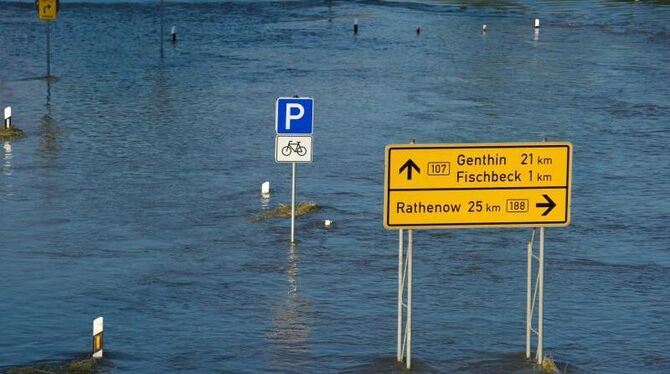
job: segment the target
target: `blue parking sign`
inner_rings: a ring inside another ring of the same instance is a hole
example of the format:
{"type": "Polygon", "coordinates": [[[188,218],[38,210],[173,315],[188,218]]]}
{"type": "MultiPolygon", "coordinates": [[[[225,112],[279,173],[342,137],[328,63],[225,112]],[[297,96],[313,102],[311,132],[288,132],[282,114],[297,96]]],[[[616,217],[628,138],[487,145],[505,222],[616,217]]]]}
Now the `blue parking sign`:
{"type": "Polygon", "coordinates": [[[275,125],[277,134],[313,134],[313,104],[314,100],[311,98],[301,98],[279,97],[276,102],[276,108],[275,125]]]}

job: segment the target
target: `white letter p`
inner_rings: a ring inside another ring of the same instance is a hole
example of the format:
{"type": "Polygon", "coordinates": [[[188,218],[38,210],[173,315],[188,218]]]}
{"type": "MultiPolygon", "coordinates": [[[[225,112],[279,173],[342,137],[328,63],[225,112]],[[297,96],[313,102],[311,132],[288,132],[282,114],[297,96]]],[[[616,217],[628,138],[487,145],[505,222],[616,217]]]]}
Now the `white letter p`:
{"type": "Polygon", "coordinates": [[[291,120],[298,120],[302,118],[304,114],[304,108],[301,104],[297,103],[287,103],[286,108],[286,117],[285,124],[286,130],[290,130],[291,120]],[[293,115],[291,110],[295,108],[298,109],[298,114],[293,115]]]}

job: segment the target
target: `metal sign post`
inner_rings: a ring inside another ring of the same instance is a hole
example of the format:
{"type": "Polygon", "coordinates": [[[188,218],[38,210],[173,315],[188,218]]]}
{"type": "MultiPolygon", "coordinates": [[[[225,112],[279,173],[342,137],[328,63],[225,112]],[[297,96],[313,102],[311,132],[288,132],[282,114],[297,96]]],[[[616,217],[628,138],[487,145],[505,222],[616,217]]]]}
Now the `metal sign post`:
{"type": "Polygon", "coordinates": [[[543,293],[544,275],[544,227],[539,227],[539,245],[537,257],[534,253],[534,248],[535,228],[531,233],[527,248],[528,252],[527,257],[527,280],[526,311],[526,358],[531,359],[532,338],[532,334],[537,335],[536,350],[536,362],[541,365],[543,361],[543,305],[544,297],[543,293]],[[533,267],[532,265],[534,259],[538,262],[538,268],[534,288],[532,284],[533,267]],[[536,303],[537,301],[537,311],[536,328],[533,328],[533,322],[536,303]]]}
{"type": "Polygon", "coordinates": [[[406,255],[404,255],[403,247],[404,243],[403,230],[399,230],[399,252],[398,275],[398,308],[397,331],[397,362],[405,362],[407,370],[411,368],[411,349],[412,327],[412,291],[413,257],[413,230],[408,230],[407,247],[406,255]],[[405,319],[405,324],[403,327],[403,310],[406,310],[405,319]]]}
{"type": "Polygon", "coordinates": [[[164,34],[164,11],[163,0],[160,0],[159,6],[160,20],[160,57],[163,58],[164,54],[164,50],[163,46],[164,42],[163,40],[164,34]]]}
{"type": "Polygon", "coordinates": [[[295,245],[295,207],[296,185],[296,164],[294,161],[292,164],[292,182],[291,205],[291,243],[295,245]]]}
{"type": "Polygon", "coordinates": [[[536,358],[538,364],[542,364],[543,360],[543,303],[544,299],[543,294],[544,272],[544,227],[540,227],[539,257],[538,276],[539,281],[538,282],[539,291],[538,310],[537,349],[536,358]]]}
{"type": "Polygon", "coordinates": [[[407,261],[408,264],[407,269],[407,309],[406,332],[406,368],[411,369],[411,351],[412,329],[412,285],[413,263],[413,230],[408,230],[408,238],[407,261]]]}
{"type": "Polygon", "coordinates": [[[399,230],[398,251],[398,279],[397,302],[397,361],[402,363],[402,337],[403,299],[404,282],[403,273],[403,251],[404,253],[403,244],[404,244],[403,231],[402,229],[399,230]]]}
{"type": "Polygon", "coordinates": [[[47,21],[46,24],[46,51],[47,71],[47,76],[46,74],[47,79],[51,76],[50,71],[51,52],[50,43],[50,33],[51,25],[49,21],[47,21]]]}
{"type": "Polygon", "coordinates": [[[531,354],[531,339],[532,319],[533,311],[532,313],[531,296],[532,270],[533,250],[533,246],[535,234],[535,229],[532,229],[531,236],[527,248],[527,284],[526,307],[526,358],[529,359],[531,354]]]}

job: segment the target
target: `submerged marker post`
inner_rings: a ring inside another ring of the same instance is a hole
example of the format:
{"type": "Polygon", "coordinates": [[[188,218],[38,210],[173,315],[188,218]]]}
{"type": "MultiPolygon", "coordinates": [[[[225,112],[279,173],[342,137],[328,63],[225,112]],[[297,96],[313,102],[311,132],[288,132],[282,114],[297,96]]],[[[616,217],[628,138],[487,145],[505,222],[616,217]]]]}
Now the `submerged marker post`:
{"type": "MultiPolygon", "coordinates": [[[[13,122],[12,117],[12,110],[11,106],[4,107],[4,119],[3,124],[0,128],[0,139],[5,141],[10,140],[21,138],[23,135],[23,131],[16,127],[13,122]]],[[[9,143],[5,143],[6,147],[9,143]]],[[[10,154],[11,152],[11,145],[10,147],[10,154]]]]}
{"type": "Polygon", "coordinates": [[[93,328],[92,351],[92,358],[103,358],[103,347],[104,343],[103,332],[104,328],[103,323],[103,317],[97,317],[93,322],[93,328]]]}
{"type": "Polygon", "coordinates": [[[9,106],[4,109],[4,128],[6,129],[10,129],[12,126],[12,118],[11,120],[12,113],[11,106],[9,106]]]}

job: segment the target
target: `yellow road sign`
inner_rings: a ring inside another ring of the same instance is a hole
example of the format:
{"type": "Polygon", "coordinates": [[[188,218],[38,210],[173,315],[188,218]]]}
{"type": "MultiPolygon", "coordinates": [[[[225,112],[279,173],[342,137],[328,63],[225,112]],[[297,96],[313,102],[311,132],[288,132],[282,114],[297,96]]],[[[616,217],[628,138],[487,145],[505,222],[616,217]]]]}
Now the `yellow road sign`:
{"type": "Polygon", "coordinates": [[[37,0],[37,6],[38,18],[42,20],[55,20],[57,16],[58,9],[58,5],[59,5],[57,0],[37,0]]]}
{"type": "Polygon", "coordinates": [[[570,218],[570,208],[572,144],[567,142],[542,142],[534,143],[452,144],[419,144],[387,145],[386,150],[384,208],[384,228],[389,229],[411,229],[473,227],[517,227],[568,226],[570,218]]]}

